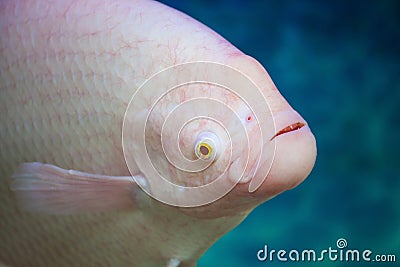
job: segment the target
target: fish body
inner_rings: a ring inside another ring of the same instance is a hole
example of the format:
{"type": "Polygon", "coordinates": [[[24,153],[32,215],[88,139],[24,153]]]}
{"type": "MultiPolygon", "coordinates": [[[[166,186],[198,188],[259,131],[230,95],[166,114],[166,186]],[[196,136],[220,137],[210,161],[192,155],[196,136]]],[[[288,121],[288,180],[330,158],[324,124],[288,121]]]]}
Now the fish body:
{"type": "MultiPolygon", "coordinates": [[[[268,102],[274,124],[278,130],[304,121],[289,105],[276,89],[267,73],[258,62],[244,54],[215,32],[184,14],[156,2],[148,1],[1,1],[0,7],[0,213],[0,262],[13,266],[194,266],[198,258],[221,236],[240,223],[254,207],[277,194],[300,183],[311,171],[316,155],[315,140],[307,126],[287,134],[281,134],[274,139],[277,150],[267,179],[251,194],[245,181],[235,184],[231,191],[214,202],[189,208],[166,204],[148,195],[138,181],[149,179],[138,160],[142,155],[133,154],[131,163],[127,162],[122,140],[124,120],[133,96],[143,84],[160,71],[188,62],[214,62],[239,70],[261,88],[268,102]],[[40,212],[25,211],[19,204],[18,194],[23,195],[38,184],[25,182],[42,170],[61,179],[85,178],[80,183],[74,182],[67,189],[62,182],[54,185],[48,180],[40,180],[46,185],[59,186],[68,193],[57,197],[57,190],[48,190],[43,195],[34,194],[27,198],[40,212]],[[130,177],[136,175],[135,181],[116,178],[123,186],[115,185],[114,180],[104,177],[130,177]],[[106,188],[99,182],[96,190],[86,186],[107,179],[106,188]],[[35,203],[39,195],[44,202],[49,201],[53,209],[45,207],[46,203],[35,203]],[[13,181],[15,176],[29,179],[13,181]],[[124,194],[125,199],[118,198],[117,192],[124,194]]],[[[161,127],[159,120],[168,118],[164,113],[191,96],[185,87],[172,96],[174,100],[164,99],[159,106],[159,114],[150,118],[150,128],[155,134],[149,137],[156,156],[160,148],[153,140],[161,127]]],[[[239,98],[227,97],[225,102],[240,110],[239,98]]],[[[203,124],[197,124],[181,135],[190,139],[190,134],[201,128],[203,124]]],[[[225,94],[205,88],[206,93],[221,97],[225,94]]],[[[257,174],[246,169],[250,181],[257,174]]],[[[246,118],[249,111],[244,108],[239,113],[246,118]]],[[[172,176],[179,182],[186,183],[179,175],[172,176]]],[[[147,103],[146,91],[139,104],[147,103]]],[[[228,176],[236,171],[231,163],[228,176]]],[[[175,173],[175,169],[166,168],[167,172],[175,173]]],[[[183,153],[187,142],[182,140],[183,153]]],[[[160,157],[160,169],[165,165],[160,157]]],[[[192,95],[201,95],[202,89],[192,95]]],[[[270,140],[275,130],[266,139],[270,140]]]]}

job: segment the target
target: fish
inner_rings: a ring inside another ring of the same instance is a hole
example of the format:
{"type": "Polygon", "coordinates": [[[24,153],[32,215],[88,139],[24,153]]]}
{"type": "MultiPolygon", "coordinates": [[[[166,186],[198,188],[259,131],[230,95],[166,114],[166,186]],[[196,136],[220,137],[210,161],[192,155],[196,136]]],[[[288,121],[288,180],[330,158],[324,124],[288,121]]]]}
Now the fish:
{"type": "Polygon", "coordinates": [[[0,2],[0,145],[0,264],[13,266],[196,266],[196,262],[213,243],[244,220],[254,208],[277,195],[300,184],[311,173],[317,154],[315,138],[305,120],[294,110],[280,93],[265,69],[257,60],[241,51],[213,30],[185,14],[158,2],[141,0],[136,1],[86,0],[17,0],[0,2]]]}

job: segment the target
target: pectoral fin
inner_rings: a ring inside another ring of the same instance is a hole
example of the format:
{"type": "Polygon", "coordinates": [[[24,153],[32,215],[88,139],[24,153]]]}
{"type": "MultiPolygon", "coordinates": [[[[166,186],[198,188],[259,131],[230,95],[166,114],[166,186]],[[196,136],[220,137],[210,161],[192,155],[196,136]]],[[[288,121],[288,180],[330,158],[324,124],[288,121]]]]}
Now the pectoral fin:
{"type": "Polygon", "coordinates": [[[32,163],[22,163],[12,177],[11,190],[15,191],[22,207],[27,210],[33,212],[38,212],[50,214],[69,214],[93,212],[123,210],[132,209],[137,206],[138,194],[144,194],[134,180],[146,182],[144,178],[139,176],[134,178],[130,176],[111,176],[99,175],[71,170],[66,170],[53,165],[34,162],[32,163]]]}

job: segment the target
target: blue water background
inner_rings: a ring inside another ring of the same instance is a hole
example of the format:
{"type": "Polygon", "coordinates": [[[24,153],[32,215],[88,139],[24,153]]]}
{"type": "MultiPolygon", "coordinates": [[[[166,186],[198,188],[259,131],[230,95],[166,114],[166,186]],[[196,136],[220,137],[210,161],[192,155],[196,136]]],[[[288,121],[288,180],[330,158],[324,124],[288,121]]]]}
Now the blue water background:
{"type": "Polygon", "coordinates": [[[305,266],[400,266],[400,71],[400,1],[312,1],[308,0],[238,1],[166,1],[162,1],[197,19],[219,33],[244,52],[258,59],[266,68],[280,91],[289,102],[308,122],[316,137],[318,145],[318,158],[313,172],[305,182],[293,190],[284,193],[258,207],[242,224],[222,238],[200,259],[198,266],[229,266],[233,267],[252,266],[304,266],[304,263],[283,263],[276,260],[259,262],[256,257],[257,251],[267,245],[272,249],[298,250],[311,249],[320,250],[330,248],[337,249],[336,242],[338,238],[346,238],[349,249],[370,249],[374,254],[395,254],[397,263],[352,263],[337,261],[306,263],[305,266]]]}

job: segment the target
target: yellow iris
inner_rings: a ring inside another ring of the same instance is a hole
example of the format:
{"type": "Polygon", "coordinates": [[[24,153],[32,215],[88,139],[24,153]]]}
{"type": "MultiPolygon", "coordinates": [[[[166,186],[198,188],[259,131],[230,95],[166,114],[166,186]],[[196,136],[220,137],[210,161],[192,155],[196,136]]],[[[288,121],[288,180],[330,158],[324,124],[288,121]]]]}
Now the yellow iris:
{"type": "Polygon", "coordinates": [[[199,142],[196,147],[196,154],[200,159],[207,160],[211,157],[213,152],[213,148],[210,145],[210,144],[203,142],[199,142]]]}

